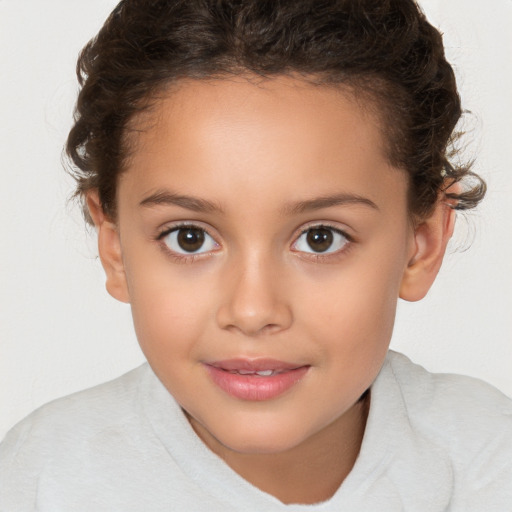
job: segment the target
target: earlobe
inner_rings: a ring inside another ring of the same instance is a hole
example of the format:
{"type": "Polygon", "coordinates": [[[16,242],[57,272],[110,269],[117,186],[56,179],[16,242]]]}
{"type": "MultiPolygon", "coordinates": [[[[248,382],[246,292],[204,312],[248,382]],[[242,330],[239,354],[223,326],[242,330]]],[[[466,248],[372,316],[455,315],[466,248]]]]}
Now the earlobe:
{"type": "Polygon", "coordinates": [[[415,228],[412,253],[409,258],[408,265],[404,272],[400,289],[400,298],[409,301],[418,301],[426,295],[433,283],[440,269],[445,253],[447,245],[453,233],[455,222],[455,211],[441,199],[437,204],[433,214],[415,228]]]}
{"type": "Polygon", "coordinates": [[[116,299],[122,302],[129,303],[129,296],[122,254],[119,232],[116,223],[107,217],[102,207],[97,190],[90,190],[86,196],[86,201],[89,213],[95,225],[98,235],[98,247],[100,259],[106,274],[106,288],[109,294],[116,299]]]}

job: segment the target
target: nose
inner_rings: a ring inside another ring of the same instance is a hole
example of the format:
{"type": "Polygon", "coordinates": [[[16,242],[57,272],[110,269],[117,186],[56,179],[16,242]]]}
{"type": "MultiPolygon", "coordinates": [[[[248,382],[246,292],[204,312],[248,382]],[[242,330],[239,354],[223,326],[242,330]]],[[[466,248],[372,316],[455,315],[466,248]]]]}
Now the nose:
{"type": "Polygon", "coordinates": [[[222,329],[242,333],[247,336],[255,336],[280,332],[289,328],[293,320],[291,307],[286,300],[286,287],[278,268],[269,261],[270,258],[260,257],[251,257],[242,262],[232,264],[223,277],[223,301],[219,306],[217,317],[218,324],[222,329]]]}

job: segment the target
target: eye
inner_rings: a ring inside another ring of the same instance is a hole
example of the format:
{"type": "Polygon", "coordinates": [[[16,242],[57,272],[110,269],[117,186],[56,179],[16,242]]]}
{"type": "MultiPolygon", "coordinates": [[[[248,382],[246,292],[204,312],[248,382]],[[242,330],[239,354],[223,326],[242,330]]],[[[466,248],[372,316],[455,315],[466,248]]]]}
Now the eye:
{"type": "Polygon", "coordinates": [[[341,250],[350,241],[347,235],[340,231],[334,228],[325,226],[315,226],[308,229],[301,234],[293,245],[293,249],[298,251],[307,253],[324,254],[333,253],[341,250]]]}
{"type": "Polygon", "coordinates": [[[179,254],[198,254],[207,252],[213,250],[218,247],[217,243],[205,230],[195,226],[181,226],[172,229],[164,233],[160,237],[170,250],[179,254]]]}

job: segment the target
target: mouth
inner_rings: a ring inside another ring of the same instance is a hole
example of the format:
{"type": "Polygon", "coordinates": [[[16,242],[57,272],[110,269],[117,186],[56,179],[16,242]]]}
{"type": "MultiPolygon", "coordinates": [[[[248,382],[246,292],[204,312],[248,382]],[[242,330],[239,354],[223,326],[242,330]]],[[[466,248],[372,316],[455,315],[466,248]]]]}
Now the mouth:
{"type": "Polygon", "coordinates": [[[205,363],[204,365],[213,383],[223,391],[231,396],[242,400],[253,401],[261,401],[274,399],[288,391],[300,382],[310,369],[310,365],[292,364],[270,359],[258,359],[254,360],[242,359],[233,359],[231,360],[217,361],[210,363],[205,363]]]}
{"type": "Polygon", "coordinates": [[[284,372],[280,370],[259,370],[255,371],[239,369],[240,370],[225,370],[223,371],[228,371],[229,373],[242,375],[255,375],[264,377],[273,376],[284,372]]]}

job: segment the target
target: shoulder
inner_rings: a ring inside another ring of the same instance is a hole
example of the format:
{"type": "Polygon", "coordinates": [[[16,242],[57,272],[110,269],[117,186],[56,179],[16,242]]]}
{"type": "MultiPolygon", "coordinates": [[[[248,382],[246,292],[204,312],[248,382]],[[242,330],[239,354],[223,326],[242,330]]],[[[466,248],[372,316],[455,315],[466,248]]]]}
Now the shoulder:
{"type": "Polygon", "coordinates": [[[111,423],[124,422],[133,412],[132,406],[137,394],[140,382],[147,370],[147,363],[113,380],[73,394],[60,398],[48,403],[37,409],[15,426],[7,435],[2,445],[16,437],[20,440],[26,437],[30,433],[55,437],[61,440],[76,432],[81,435],[93,435],[96,430],[105,428],[111,423]]]}
{"type": "Polygon", "coordinates": [[[2,500],[15,495],[17,500],[34,500],[38,481],[48,465],[57,460],[64,467],[78,467],[80,458],[87,455],[89,446],[110,432],[115,435],[128,430],[138,421],[137,408],[137,396],[141,382],[148,371],[146,364],[110,382],[61,398],[42,406],[12,428],[8,433],[0,445],[0,509],[4,510],[2,500]]]}
{"type": "Polygon", "coordinates": [[[390,352],[387,362],[388,368],[396,379],[411,427],[417,436],[425,439],[447,457],[454,475],[454,510],[485,510],[490,503],[496,506],[512,502],[512,400],[492,386],[478,379],[459,375],[430,373],[422,367],[413,363],[404,355],[390,352]]]}
{"type": "Polygon", "coordinates": [[[433,419],[444,428],[452,424],[457,425],[461,422],[465,422],[467,430],[477,432],[481,430],[488,432],[489,427],[493,426],[493,432],[512,426],[512,400],[491,385],[478,379],[462,375],[435,373],[431,373],[421,366],[411,362],[405,355],[390,351],[388,358],[389,366],[398,384],[410,418],[415,421],[434,426],[433,419]]]}

